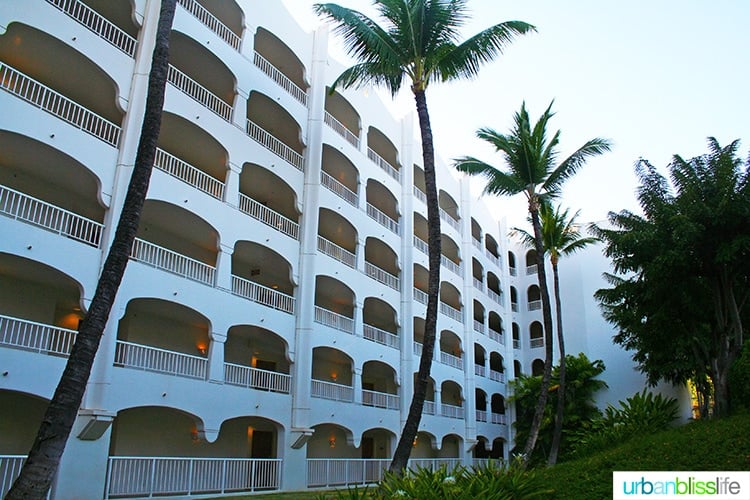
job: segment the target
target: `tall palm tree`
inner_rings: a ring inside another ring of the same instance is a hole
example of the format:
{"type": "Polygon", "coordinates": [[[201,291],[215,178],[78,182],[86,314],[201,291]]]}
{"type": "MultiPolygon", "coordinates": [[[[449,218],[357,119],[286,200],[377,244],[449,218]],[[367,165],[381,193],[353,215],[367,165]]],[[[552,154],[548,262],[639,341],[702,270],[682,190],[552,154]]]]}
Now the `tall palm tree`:
{"type": "MultiPolygon", "coordinates": [[[[549,465],[554,465],[558,457],[562,434],[566,394],[566,359],[563,327],[558,265],[560,257],[570,255],[597,241],[597,238],[581,236],[576,219],[581,211],[577,211],[570,217],[568,208],[561,212],[560,207],[555,208],[549,203],[542,203],[539,212],[544,250],[549,256],[553,273],[553,285],[555,301],[557,334],[559,357],[559,363],[558,376],[559,380],[557,392],[558,396],[555,415],[553,438],[547,461],[549,465]]],[[[535,245],[534,236],[523,229],[514,228],[518,233],[525,244],[531,247],[535,245]]]]}
{"type": "Polygon", "coordinates": [[[476,76],[481,64],[492,60],[517,36],[536,29],[527,23],[516,21],[501,23],[486,29],[461,43],[457,42],[459,31],[467,19],[466,8],[467,0],[375,0],[375,5],[386,24],[385,28],[360,12],[331,3],[314,5],[315,12],[333,22],[337,33],[343,36],[346,49],[358,62],[340,75],[331,86],[360,87],[372,84],[385,86],[395,97],[407,77],[414,96],[420,125],[428,220],[428,297],[423,348],[413,397],[405,424],[390,467],[391,471],[398,473],[405,469],[419,425],[434,351],[437,316],[441,246],[439,209],[434,166],[434,148],[426,97],[427,86],[434,81],[441,82],[476,76]]]}
{"type": "Polygon", "coordinates": [[[487,142],[503,156],[509,170],[502,171],[483,161],[470,156],[460,157],[453,162],[456,169],[470,175],[481,175],[488,180],[484,190],[486,194],[509,196],[523,193],[527,200],[534,233],[534,246],[537,256],[538,280],[541,294],[545,343],[545,360],[541,391],[535,410],[530,432],[523,451],[522,459],[527,465],[535,446],[541,425],[551,379],[553,350],[552,343],[552,319],[546,275],[543,258],[544,248],[539,212],[541,201],[559,196],[563,183],[578,171],[589,157],[601,154],[610,149],[610,141],[600,138],[591,139],[563,161],[556,165],[560,131],[556,132],[551,138],[547,138],[547,125],[553,114],[550,105],[532,127],[524,102],[519,112],[514,114],[514,127],[507,136],[488,128],[480,128],[475,135],[487,142]]]}
{"type": "Polygon", "coordinates": [[[162,0],[151,67],[148,82],[148,91],[140,139],[136,155],[134,167],[113,241],[104,264],[90,307],[79,328],[73,347],[60,380],[43,418],[37,435],[19,476],[7,494],[5,500],[26,499],[45,499],[55,474],[83,398],[97,350],[128,261],[131,248],[136,234],[150,179],[160,129],[169,60],[169,37],[176,7],[176,0],[162,0]]]}

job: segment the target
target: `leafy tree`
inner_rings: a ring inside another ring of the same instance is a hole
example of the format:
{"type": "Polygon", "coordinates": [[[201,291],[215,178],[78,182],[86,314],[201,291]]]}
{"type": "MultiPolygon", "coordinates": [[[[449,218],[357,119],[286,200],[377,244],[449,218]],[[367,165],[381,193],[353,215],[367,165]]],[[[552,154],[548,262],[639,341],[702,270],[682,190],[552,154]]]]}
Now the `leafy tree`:
{"type": "MultiPolygon", "coordinates": [[[[540,207],[540,217],[542,233],[542,237],[545,253],[549,255],[553,273],[553,283],[555,302],[557,335],[559,355],[559,390],[564,393],[566,389],[566,359],[563,327],[558,265],[560,257],[570,255],[597,241],[596,238],[581,236],[576,220],[580,211],[570,216],[568,208],[561,212],[559,207],[554,209],[550,203],[543,203],[540,207]]],[[[564,398],[557,398],[557,405],[552,443],[548,457],[548,465],[556,464],[561,442],[565,405],[564,398]]],[[[534,247],[534,239],[533,235],[522,229],[515,228],[526,245],[530,247],[534,247]]]]}
{"type": "MultiPolygon", "coordinates": [[[[567,355],[565,364],[568,372],[568,382],[564,391],[559,383],[561,364],[554,367],[552,375],[553,384],[550,389],[550,397],[546,404],[539,437],[531,457],[532,462],[542,462],[550,449],[553,441],[552,431],[558,402],[562,401],[564,406],[563,435],[562,442],[567,445],[571,438],[589,429],[594,421],[600,418],[600,413],[594,402],[595,393],[608,386],[605,382],[597,378],[606,368],[601,360],[590,361],[582,352],[577,356],[567,355]],[[565,393],[563,399],[558,396],[565,393]]],[[[542,380],[541,376],[522,375],[512,381],[514,394],[511,399],[516,404],[516,418],[515,427],[518,443],[527,437],[531,429],[531,423],[542,380]]],[[[567,446],[563,446],[561,456],[566,457],[567,446]]]]}
{"type": "Polygon", "coordinates": [[[468,156],[457,159],[454,164],[457,169],[470,175],[482,175],[488,180],[483,192],[488,194],[510,196],[523,193],[528,202],[528,210],[532,223],[534,238],[534,246],[537,256],[538,280],[542,302],[543,322],[545,338],[545,360],[542,386],[533,417],[533,422],[522,455],[528,459],[534,449],[541,425],[551,376],[553,352],[552,339],[552,316],[544,260],[544,246],[539,211],[543,200],[557,198],[564,182],[578,171],[589,158],[610,150],[610,141],[600,138],[591,139],[560,163],[556,164],[560,133],[559,129],[551,138],[547,138],[547,125],[553,114],[550,105],[536,123],[532,125],[524,102],[521,109],[514,117],[514,127],[507,136],[488,128],[482,128],[477,131],[477,136],[488,143],[501,153],[508,166],[508,171],[502,171],[479,159],[468,156]]]}
{"type": "Polygon", "coordinates": [[[687,160],[675,155],[668,166],[669,181],[644,159],[635,166],[639,179],[638,200],[644,215],[624,211],[609,214],[610,227],[594,227],[597,234],[606,244],[605,253],[613,260],[615,273],[607,275],[611,287],[598,290],[596,294],[606,319],[619,328],[614,341],[634,352],[633,357],[652,385],[662,379],[680,385],[692,379],[700,391],[708,391],[713,387],[714,415],[726,415],[729,410],[728,377],[731,367],[741,350],[744,338],[743,317],[747,314],[750,238],[750,189],[748,181],[749,160],[743,163],[737,156],[739,140],[723,148],[714,138],[708,138],[709,153],[687,160]]]}
{"type": "Polygon", "coordinates": [[[439,207],[434,166],[434,148],[426,97],[427,86],[434,81],[441,82],[476,76],[481,65],[494,59],[514,37],[536,29],[527,23],[516,21],[501,23],[486,29],[461,43],[457,42],[460,29],[467,19],[466,0],[375,0],[375,5],[386,24],[385,28],[361,13],[332,3],[316,4],[314,8],[316,13],[324,16],[335,24],[335,32],[342,35],[348,52],[359,62],[346,70],[335,80],[332,89],[339,85],[345,87],[373,85],[384,85],[394,97],[407,79],[414,95],[420,128],[425,180],[428,228],[428,294],[423,349],[410,409],[390,467],[391,472],[401,471],[406,467],[421,417],[435,343],[439,286],[441,245],[439,207]]]}
{"type": "Polygon", "coordinates": [[[59,383],[43,418],[37,435],[19,476],[7,494],[5,499],[44,499],[55,475],[68,438],[78,413],[97,350],[128,261],[130,252],[137,230],[150,179],[160,128],[169,59],[169,38],[177,0],[162,0],[148,84],[148,91],[141,134],[133,170],[122,210],[113,241],[104,264],[91,305],[80,326],[72,349],[59,383]]]}

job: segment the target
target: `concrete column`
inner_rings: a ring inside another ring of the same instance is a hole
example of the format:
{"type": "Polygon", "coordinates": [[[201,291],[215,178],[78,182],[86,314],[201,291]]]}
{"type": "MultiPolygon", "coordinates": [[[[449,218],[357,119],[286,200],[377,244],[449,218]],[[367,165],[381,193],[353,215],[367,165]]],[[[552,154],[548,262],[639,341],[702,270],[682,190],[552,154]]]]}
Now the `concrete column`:
{"type": "Polygon", "coordinates": [[[239,207],[240,176],[242,171],[242,166],[235,164],[230,161],[227,167],[225,182],[224,201],[229,205],[233,207],[239,207]]]}
{"type": "Polygon", "coordinates": [[[246,129],[247,113],[247,103],[249,96],[245,90],[241,89],[237,89],[232,106],[232,115],[231,119],[233,124],[243,131],[246,129]]]}
{"type": "Polygon", "coordinates": [[[358,405],[362,405],[362,368],[354,367],[353,372],[352,383],[353,381],[354,404],[358,405]]]}
{"type": "Polygon", "coordinates": [[[232,285],[231,271],[232,265],[232,257],[234,248],[221,244],[219,246],[219,251],[217,256],[216,277],[216,288],[223,290],[232,290],[232,285]]]}
{"type": "Polygon", "coordinates": [[[213,383],[224,384],[224,349],[227,336],[216,332],[211,332],[208,353],[208,380],[213,383]]]}

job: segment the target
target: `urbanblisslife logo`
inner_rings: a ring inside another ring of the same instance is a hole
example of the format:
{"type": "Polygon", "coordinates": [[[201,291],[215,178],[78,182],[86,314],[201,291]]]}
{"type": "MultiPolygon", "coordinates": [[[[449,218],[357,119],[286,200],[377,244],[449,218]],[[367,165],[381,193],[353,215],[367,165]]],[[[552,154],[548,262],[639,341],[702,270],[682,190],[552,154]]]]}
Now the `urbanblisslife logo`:
{"type": "Polygon", "coordinates": [[[712,498],[750,500],[750,472],[727,471],[723,472],[715,472],[701,471],[697,472],[637,471],[629,471],[625,472],[615,471],[613,475],[613,500],[658,499],[675,499],[686,500],[712,498]]]}

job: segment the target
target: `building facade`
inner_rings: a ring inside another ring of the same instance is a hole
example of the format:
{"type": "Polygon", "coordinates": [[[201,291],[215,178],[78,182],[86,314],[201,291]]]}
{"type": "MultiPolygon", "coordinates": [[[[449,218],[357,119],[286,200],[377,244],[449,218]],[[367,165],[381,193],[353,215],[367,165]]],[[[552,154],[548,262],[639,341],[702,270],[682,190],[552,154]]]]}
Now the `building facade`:
{"type": "MultiPolygon", "coordinates": [[[[305,32],[279,3],[262,0],[179,0],[171,35],[170,65],[159,148],[139,231],[51,497],[94,498],[304,489],[375,481],[391,455],[408,410],[421,351],[427,288],[427,220],[418,132],[413,118],[396,119],[373,93],[328,89],[343,68],[329,58],[327,29],[305,32]]],[[[119,216],[139,140],[159,0],[25,0],[0,3],[0,409],[0,477],[13,477],[30,446],[47,402],[53,394],[80,321],[92,297],[119,216]]],[[[501,219],[470,194],[468,182],[439,164],[438,180],[443,246],[437,343],[425,411],[412,455],[414,464],[430,466],[506,457],[514,441],[507,383],[519,372],[530,373],[544,354],[535,267],[520,250],[510,248],[501,219]]]]}

